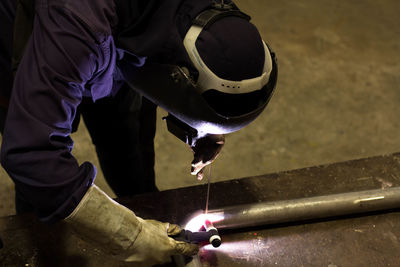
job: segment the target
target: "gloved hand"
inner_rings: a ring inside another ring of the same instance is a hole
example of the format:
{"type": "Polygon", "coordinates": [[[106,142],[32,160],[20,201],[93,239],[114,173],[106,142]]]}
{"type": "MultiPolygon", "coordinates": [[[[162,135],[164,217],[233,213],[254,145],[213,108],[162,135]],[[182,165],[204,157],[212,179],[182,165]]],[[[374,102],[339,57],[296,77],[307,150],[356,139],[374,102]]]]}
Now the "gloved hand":
{"type": "Polygon", "coordinates": [[[135,252],[134,261],[144,262],[145,263],[161,263],[168,262],[171,256],[180,254],[190,256],[197,254],[199,246],[181,241],[177,241],[167,236],[177,236],[182,230],[178,225],[174,224],[164,223],[153,220],[144,220],[139,217],[137,217],[142,224],[142,230],[136,240],[132,248],[135,252]]]}
{"type": "Polygon", "coordinates": [[[178,234],[181,230],[177,225],[151,220],[145,220],[137,216],[130,210],[114,201],[109,197],[95,185],[92,185],[72,214],[64,220],[75,232],[78,236],[100,248],[106,253],[124,261],[135,262],[144,266],[150,266],[170,261],[172,255],[180,255],[192,256],[198,253],[198,246],[181,241],[176,241],[168,236],[178,234]]]}
{"type": "Polygon", "coordinates": [[[191,175],[197,175],[198,180],[202,180],[205,166],[206,166],[212,163],[218,155],[222,148],[225,142],[225,137],[221,134],[208,134],[201,138],[197,139],[191,148],[194,153],[194,158],[191,165],[191,175]]]}

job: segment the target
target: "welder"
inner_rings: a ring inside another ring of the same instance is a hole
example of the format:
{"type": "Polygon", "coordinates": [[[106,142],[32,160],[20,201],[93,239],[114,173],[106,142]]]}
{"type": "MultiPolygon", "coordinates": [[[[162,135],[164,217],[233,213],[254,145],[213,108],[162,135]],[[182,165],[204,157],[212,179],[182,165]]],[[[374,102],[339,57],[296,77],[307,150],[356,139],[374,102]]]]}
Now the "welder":
{"type": "Polygon", "coordinates": [[[34,211],[41,221],[50,223],[62,220],[73,228],[80,237],[93,243],[121,260],[150,264],[167,262],[172,254],[192,255],[198,252],[197,245],[169,238],[182,230],[177,225],[139,218],[133,212],[114,201],[95,185],[96,169],[92,163],[86,162],[80,165],[72,155],[73,141],[69,135],[76,130],[81,115],[90,134],[106,179],[117,196],[126,196],[155,191],[153,138],[155,133],[155,117],[156,105],[165,109],[169,114],[166,118],[168,130],[186,143],[195,152],[190,172],[201,178],[204,167],[215,159],[224,144],[224,135],[242,128],[251,122],[263,111],[269,100],[276,84],[277,70],[274,54],[245,14],[229,1],[195,0],[178,0],[168,1],[146,0],[55,1],[51,0],[19,1],[14,22],[15,5],[14,0],[6,0],[1,2],[1,12],[5,13],[1,40],[2,58],[2,80],[1,101],[4,126],[1,150],[1,163],[15,183],[17,212],[34,211]],[[14,23],[14,39],[9,32],[14,23]],[[15,79],[11,79],[12,70],[16,70],[15,79]]]}

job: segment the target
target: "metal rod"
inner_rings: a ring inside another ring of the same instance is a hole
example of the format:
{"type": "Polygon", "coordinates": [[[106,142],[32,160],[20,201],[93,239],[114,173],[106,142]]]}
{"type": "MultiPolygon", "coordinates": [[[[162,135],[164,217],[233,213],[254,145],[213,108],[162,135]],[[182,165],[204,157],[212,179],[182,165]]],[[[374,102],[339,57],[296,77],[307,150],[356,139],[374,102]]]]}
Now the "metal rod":
{"type": "Polygon", "coordinates": [[[208,185],[207,186],[207,190],[206,203],[205,214],[209,213],[208,212],[208,207],[210,192],[210,188],[211,172],[211,163],[209,166],[209,172],[207,180],[208,185]]]}
{"type": "Polygon", "coordinates": [[[227,228],[231,229],[272,224],[330,217],[342,215],[355,214],[366,212],[396,208],[400,207],[400,187],[337,194],[281,201],[267,202],[228,207],[221,209],[213,210],[209,210],[208,214],[223,218],[221,221],[214,222],[214,226],[218,229],[223,229],[227,228]]]}
{"type": "MultiPolygon", "coordinates": [[[[234,229],[247,227],[298,221],[330,217],[343,215],[356,214],[374,211],[392,209],[400,207],[400,187],[362,191],[337,194],[281,201],[266,202],[228,207],[221,209],[209,210],[207,214],[224,219],[213,223],[217,229],[234,229]]],[[[197,255],[192,261],[184,266],[189,267],[196,267],[202,265],[197,255]]]]}

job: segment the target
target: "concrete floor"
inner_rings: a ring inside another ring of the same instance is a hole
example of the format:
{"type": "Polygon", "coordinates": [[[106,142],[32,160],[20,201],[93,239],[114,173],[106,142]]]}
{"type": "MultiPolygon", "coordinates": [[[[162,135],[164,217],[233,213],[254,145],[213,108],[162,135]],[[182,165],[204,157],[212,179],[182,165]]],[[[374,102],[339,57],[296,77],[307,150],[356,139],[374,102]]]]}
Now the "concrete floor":
{"type": "MultiPolygon", "coordinates": [[[[225,148],[212,167],[212,182],[268,173],[400,151],[400,64],[400,18],[398,14],[400,2],[396,0],[377,1],[373,0],[348,1],[308,0],[288,1],[240,0],[236,4],[253,17],[253,23],[257,25],[263,37],[277,53],[279,64],[279,80],[277,90],[265,112],[252,124],[241,131],[227,136],[225,148]]],[[[162,190],[199,184],[189,173],[192,155],[185,145],[168,133],[161,117],[165,113],[159,109],[158,129],[155,142],[157,186],[162,190]]],[[[89,160],[98,165],[92,144],[82,123],[78,132],[73,135],[75,142],[74,154],[80,162],[89,160]]],[[[0,174],[0,216],[14,214],[12,183],[3,170],[0,174]]],[[[100,172],[95,182],[112,195],[100,172]]]]}

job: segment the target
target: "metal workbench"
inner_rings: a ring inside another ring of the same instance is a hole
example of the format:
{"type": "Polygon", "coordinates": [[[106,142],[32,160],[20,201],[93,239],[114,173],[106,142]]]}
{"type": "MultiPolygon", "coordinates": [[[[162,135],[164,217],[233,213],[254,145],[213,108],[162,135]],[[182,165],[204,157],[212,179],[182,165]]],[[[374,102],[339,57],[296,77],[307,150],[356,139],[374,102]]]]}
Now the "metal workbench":
{"type": "MultiPolygon", "coordinates": [[[[400,266],[400,209],[391,209],[376,212],[262,226],[251,228],[221,231],[223,245],[216,249],[205,248],[201,250],[199,256],[203,266],[367,266],[400,266]]],[[[211,185],[209,208],[214,209],[230,206],[269,201],[285,200],[366,190],[392,188],[400,185],[400,154],[393,154],[284,172],[215,183],[211,185]]],[[[5,246],[0,250],[0,266],[135,266],[131,264],[118,262],[76,237],[62,224],[49,226],[40,224],[31,215],[0,218],[0,235],[5,246]]],[[[182,224],[187,220],[189,215],[204,208],[207,186],[197,186],[171,190],[129,198],[118,199],[118,201],[134,211],[138,216],[182,224]]]]}

